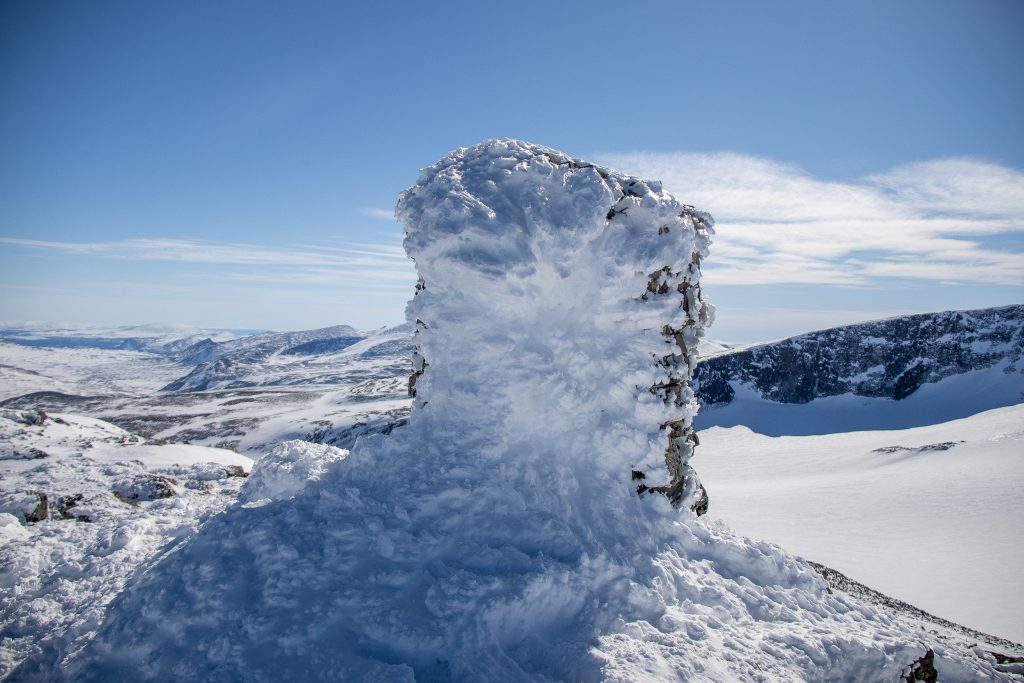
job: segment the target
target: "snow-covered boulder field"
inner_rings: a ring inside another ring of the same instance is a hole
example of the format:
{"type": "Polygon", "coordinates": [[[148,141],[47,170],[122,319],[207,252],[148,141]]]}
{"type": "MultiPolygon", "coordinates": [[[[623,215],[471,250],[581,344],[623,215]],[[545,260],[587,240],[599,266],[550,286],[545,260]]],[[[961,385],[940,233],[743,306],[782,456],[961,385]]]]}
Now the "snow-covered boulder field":
{"type": "Polygon", "coordinates": [[[934,665],[944,681],[1011,680],[987,646],[932,633],[827,585],[815,570],[775,546],[750,540],[698,516],[702,490],[692,468],[694,399],[688,383],[697,342],[712,313],[699,294],[699,264],[708,249],[711,218],[679,203],[656,183],[630,178],[536,145],[503,139],[456,151],[427,170],[399,201],[398,214],[406,225],[406,247],[422,278],[407,315],[417,332],[413,411],[405,426],[357,441],[348,455],[295,449],[273,455],[245,503],[231,507],[142,573],[114,600],[97,635],[82,649],[53,648],[28,660],[16,674],[81,681],[118,680],[267,681],[273,680],[420,681],[782,681],[809,680],[892,681],[934,665]]]}
{"type": "MultiPolygon", "coordinates": [[[[155,444],[108,423],[96,419],[31,411],[0,410],[0,659],[0,679],[8,675],[26,660],[44,652],[72,654],[95,633],[107,606],[132,574],[173,547],[177,542],[193,534],[204,521],[233,502],[251,464],[250,458],[225,450],[195,446],[155,444]]],[[[13,678],[32,678],[30,667],[13,678]]]]}

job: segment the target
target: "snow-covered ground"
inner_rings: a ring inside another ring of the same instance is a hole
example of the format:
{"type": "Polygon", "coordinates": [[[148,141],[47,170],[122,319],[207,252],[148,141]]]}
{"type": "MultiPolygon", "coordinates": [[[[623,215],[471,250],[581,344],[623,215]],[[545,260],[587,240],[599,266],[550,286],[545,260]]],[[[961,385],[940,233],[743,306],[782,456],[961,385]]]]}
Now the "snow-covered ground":
{"type": "Polygon", "coordinates": [[[48,391],[85,396],[120,394],[140,395],[153,393],[169,382],[183,374],[183,368],[165,357],[148,352],[90,348],[62,348],[32,347],[0,342],[0,400],[35,392],[48,391]]]}
{"type": "MultiPolygon", "coordinates": [[[[156,445],[101,420],[67,415],[46,415],[33,411],[0,410],[0,678],[6,677],[19,663],[44,651],[73,653],[88,640],[104,617],[106,607],[132,575],[194,533],[201,524],[233,502],[252,460],[231,451],[186,445],[156,445]]],[[[31,673],[23,669],[22,676],[31,678],[31,673]]]]}
{"type": "MultiPolygon", "coordinates": [[[[1024,404],[936,425],[902,430],[849,432],[814,436],[769,437],[742,426],[702,430],[698,465],[712,497],[709,516],[724,521],[743,534],[776,542],[790,551],[839,570],[865,584],[949,620],[1018,642],[1024,642],[1024,543],[1024,519],[1024,404]]],[[[808,405],[778,407],[796,409],[802,420],[813,421],[819,408],[829,417],[834,407],[827,398],[808,405]]],[[[888,401],[890,410],[900,411],[898,402],[888,401]]],[[[857,411],[858,398],[848,411],[857,411]]]]}

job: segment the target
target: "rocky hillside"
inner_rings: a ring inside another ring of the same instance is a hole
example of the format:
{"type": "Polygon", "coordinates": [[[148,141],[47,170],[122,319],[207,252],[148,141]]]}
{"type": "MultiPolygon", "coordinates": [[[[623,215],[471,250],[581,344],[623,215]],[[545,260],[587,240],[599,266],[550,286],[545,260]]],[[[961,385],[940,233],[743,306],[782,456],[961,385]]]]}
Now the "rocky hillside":
{"type": "Polygon", "coordinates": [[[901,400],[909,396],[925,384],[937,382],[948,377],[1003,364],[1005,373],[1019,377],[1024,370],[1020,357],[1024,351],[1024,304],[989,309],[914,315],[823,330],[707,358],[698,367],[695,377],[696,395],[705,408],[731,403],[740,385],[748,387],[765,399],[779,403],[802,404],[820,398],[845,394],[901,400]]]}

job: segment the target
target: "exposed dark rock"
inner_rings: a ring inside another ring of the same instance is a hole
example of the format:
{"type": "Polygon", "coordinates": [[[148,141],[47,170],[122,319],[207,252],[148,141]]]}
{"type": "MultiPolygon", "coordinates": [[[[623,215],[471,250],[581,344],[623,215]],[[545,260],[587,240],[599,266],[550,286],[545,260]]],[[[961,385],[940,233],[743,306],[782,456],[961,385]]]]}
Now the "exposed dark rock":
{"type": "Polygon", "coordinates": [[[871,452],[880,453],[884,453],[888,454],[902,452],[937,452],[946,451],[960,444],[964,443],[964,441],[958,441],[954,442],[943,442],[917,447],[887,446],[875,449],[871,452]]]}
{"type": "Polygon", "coordinates": [[[122,480],[115,483],[113,492],[114,496],[123,502],[134,504],[140,502],[172,497],[177,494],[175,487],[179,484],[176,479],[161,475],[147,473],[136,476],[130,479],[122,480]]]}
{"type": "Polygon", "coordinates": [[[83,498],[83,494],[73,494],[66,496],[61,496],[57,498],[57,513],[60,519],[68,520],[71,519],[84,522],[88,522],[92,519],[84,514],[78,514],[72,511],[83,498]]]}
{"type": "Polygon", "coordinates": [[[37,499],[37,503],[33,510],[25,515],[25,521],[28,523],[35,523],[40,522],[46,519],[48,515],[48,498],[45,493],[37,492],[33,492],[37,499]]]}
{"type": "Polygon", "coordinates": [[[912,683],[916,681],[922,681],[926,683],[938,683],[938,672],[935,667],[933,650],[929,649],[922,657],[911,664],[901,678],[908,683],[912,683]]]}
{"type": "Polygon", "coordinates": [[[1015,674],[1024,679],[1024,656],[1014,656],[992,651],[986,651],[986,653],[993,657],[996,661],[996,670],[1010,674],[1015,674]]]}

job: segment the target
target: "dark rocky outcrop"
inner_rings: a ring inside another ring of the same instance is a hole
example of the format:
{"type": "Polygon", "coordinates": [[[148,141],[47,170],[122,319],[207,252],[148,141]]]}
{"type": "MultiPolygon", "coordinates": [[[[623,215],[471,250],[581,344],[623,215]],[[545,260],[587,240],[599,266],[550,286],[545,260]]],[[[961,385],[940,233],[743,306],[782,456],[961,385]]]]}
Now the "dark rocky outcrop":
{"type": "Polygon", "coordinates": [[[39,491],[25,490],[16,490],[14,491],[0,493],[0,512],[5,512],[14,515],[26,524],[31,524],[43,521],[48,518],[50,505],[47,494],[39,491]]]}
{"type": "Polygon", "coordinates": [[[1021,357],[1024,352],[1024,304],[990,309],[915,315],[828,329],[720,355],[703,360],[697,367],[694,383],[697,397],[703,406],[727,404],[735,398],[735,387],[740,384],[750,386],[765,399],[781,403],[802,404],[819,398],[844,394],[900,400],[912,394],[925,384],[935,382],[950,376],[990,367],[1006,360],[1006,372],[1023,372],[1021,357]]]}
{"type": "Polygon", "coordinates": [[[178,481],[173,478],[161,475],[147,473],[116,482],[113,489],[114,496],[123,502],[131,504],[171,497],[177,495],[178,481]]]}
{"type": "Polygon", "coordinates": [[[934,651],[929,648],[922,657],[911,664],[902,678],[908,683],[912,683],[916,681],[921,681],[925,683],[938,683],[938,672],[935,667],[935,662],[934,651]]]}

